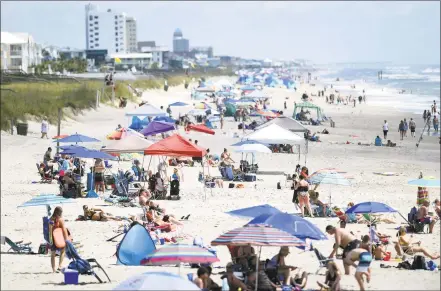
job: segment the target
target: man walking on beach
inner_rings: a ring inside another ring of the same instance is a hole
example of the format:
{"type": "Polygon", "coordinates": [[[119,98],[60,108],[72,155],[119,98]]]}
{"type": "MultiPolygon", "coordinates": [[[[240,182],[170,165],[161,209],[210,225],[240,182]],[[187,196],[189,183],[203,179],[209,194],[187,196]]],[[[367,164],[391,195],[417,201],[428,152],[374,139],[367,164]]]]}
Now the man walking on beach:
{"type": "Polygon", "coordinates": [[[45,138],[48,139],[48,134],[47,136],[48,130],[48,123],[46,117],[44,117],[42,122],[41,125],[41,131],[42,135],[41,138],[47,137],[45,138]]]}
{"type": "Polygon", "coordinates": [[[387,139],[388,129],[388,125],[387,120],[384,120],[383,129],[384,137],[385,141],[387,139]]]}
{"type": "Polygon", "coordinates": [[[412,119],[414,118],[410,118],[409,125],[411,133],[411,136],[415,138],[415,134],[416,124],[414,120],[412,119]]]}

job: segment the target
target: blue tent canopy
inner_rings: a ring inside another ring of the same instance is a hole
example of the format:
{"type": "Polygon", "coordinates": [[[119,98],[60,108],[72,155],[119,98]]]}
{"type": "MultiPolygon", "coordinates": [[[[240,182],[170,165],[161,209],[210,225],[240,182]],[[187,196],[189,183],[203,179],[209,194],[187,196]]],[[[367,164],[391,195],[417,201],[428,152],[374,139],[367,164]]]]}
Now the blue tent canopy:
{"type": "Polygon", "coordinates": [[[175,124],[176,120],[168,116],[159,116],[161,117],[156,117],[152,120],[154,121],[158,121],[171,123],[175,124]]]}
{"type": "Polygon", "coordinates": [[[143,118],[142,120],[138,117],[137,116],[133,116],[132,119],[132,124],[128,127],[131,129],[138,131],[142,129],[149,124],[149,122],[148,117],[143,118]]]}
{"type": "Polygon", "coordinates": [[[140,261],[144,259],[150,254],[156,250],[155,244],[146,228],[139,224],[134,224],[129,230],[124,237],[120,243],[116,253],[117,259],[117,264],[120,264],[132,266],[139,266],[141,265],[140,261]]]}
{"type": "Polygon", "coordinates": [[[182,102],[175,102],[168,105],[171,106],[185,106],[189,105],[189,104],[182,102]]]}
{"type": "Polygon", "coordinates": [[[60,153],[60,154],[64,154],[69,155],[80,158],[87,158],[109,160],[116,160],[117,158],[104,152],[99,151],[95,150],[92,150],[84,148],[73,148],[75,149],[66,150],[60,153]]]}

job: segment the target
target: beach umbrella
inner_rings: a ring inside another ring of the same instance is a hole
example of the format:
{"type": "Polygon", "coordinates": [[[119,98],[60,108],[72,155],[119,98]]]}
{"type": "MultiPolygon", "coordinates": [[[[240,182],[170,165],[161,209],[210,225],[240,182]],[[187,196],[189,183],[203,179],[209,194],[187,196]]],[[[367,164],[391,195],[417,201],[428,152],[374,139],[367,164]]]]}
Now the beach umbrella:
{"type": "Polygon", "coordinates": [[[32,199],[18,206],[18,208],[27,207],[41,206],[45,206],[47,207],[48,215],[49,217],[51,215],[50,210],[51,210],[50,205],[58,204],[71,203],[76,203],[75,199],[71,199],[65,198],[64,197],[53,194],[42,194],[31,198],[32,199]]]}
{"type": "Polygon", "coordinates": [[[65,150],[59,154],[64,154],[73,156],[79,158],[101,159],[106,160],[116,160],[117,158],[109,154],[100,151],[83,148],[77,147],[79,148],[73,148],[69,150],[65,150]]]}
{"type": "Polygon", "coordinates": [[[315,225],[309,221],[299,216],[293,215],[286,213],[279,212],[277,213],[268,213],[262,214],[258,216],[251,220],[248,224],[263,224],[272,226],[272,227],[286,232],[298,238],[303,240],[307,239],[320,240],[326,240],[327,236],[315,225]]]}
{"type": "Polygon", "coordinates": [[[188,106],[189,104],[182,102],[176,102],[169,104],[169,106],[188,106]]]}
{"type": "Polygon", "coordinates": [[[267,225],[254,225],[248,224],[246,226],[234,229],[220,236],[211,242],[211,246],[222,245],[239,245],[262,246],[293,246],[298,247],[306,245],[302,240],[286,232],[267,225]]]}
{"type": "Polygon", "coordinates": [[[77,145],[69,145],[67,146],[58,146],[58,148],[64,151],[72,151],[80,149],[86,149],[85,147],[77,145]]]}
{"type": "Polygon", "coordinates": [[[409,180],[407,184],[408,185],[422,187],[440,188],[440,180],[433,179],[427,178],[420,178],[422,179],[409,180]]]}
{"type": "Polygon", "coordinates": [[[272,153],[272,151],[266,146],[262,144],[244,144],[240,146],[239,145],[236,149],[235,147],[235,152],[246,153],[272,153]]]}
{"type": "Polygon", "coordinates": [[[115,130],[106,136],[107,139],[110,140],[119,140],[131,134],[136,135],[140,137],[144,138],[144,136],[136,131],[132,129],[123,127],[115,130]]]}
{"type": "Polygon", "coordinates": [[[196,116],[204,116],[206,115],[206,111],[203,109],[194,109],[190,110],[187,114],[189,115],[196,116]]]}
{"type": "Polygon", "coordinates": [[[196,109],[206,109],[204,110],[209,109],[211,108],[206,104],[204,103],[198,103],[200,104],[197,104],[193,107],[196,109]]]}
{"type": "Polygon", "coordinates": [[[227,212],[226,213],[234,216],[238,216],[244,218],[254,218],[259,216],[263,214],[269,214],[282,213],[280,210],[268,204],[263,204],[265,205],[261,205],[244,208],[239,209],[227,212]]]}
{"type": "Polygon", "coordinates": [[[355,205],[346,210],[346,213],[387,213],[396,212],[398,211],[389,206],[383,203],[377,202],[364,202],[355,205]]]}
{"type": "Polygon", "coordinates": [[[121,283],[116,287],[112,290],[149,290],[153,291],[160,290],[169,290],[186,291],[201,290],[192,282],[177,275],[171,273],[165,272],[147,272],[142,274],[131,277],[121,283]]]}
{"type": "Polygon", "coordinates": [[[171,123],[175,124],[176,120],[168,116],[158,116],[153,119],[153,121],[160,121],[164,122],[171,123]]]}
{"type": "Polygon", "coordinates": [[[97,139],[86,136],[79,134],[76,133],[76,134],[71,135],[64,138],[58,139],[57,142],[62,143],[72,143],[89,142],[99,142],[99,140],[97,139]]]}
{"type": "Polygon", "coordinates": [[[51,138],[53,139],[59,139],[64,138],[70,136],[68,135],[58,135],[53,137],[51,138]]]}
{"type": "Polygon", "coordinates": [[[218,262],[219,260],[215,254],[211,253],[208,249],[193,245],[177,244],[170,245],[164,246],[156,250],[146,258],[141,261],[141,265],[174,265],[182,263],[199,264],[204,264],[218,262]]]}
{"type": "Polygon", "coordinates": [[[332,195],[331,186],[334,185],[350,186],[352,184],[349,180],[339,173],[334,171],[324,171],[314,175],[309,178],[309,182],[312,184],[317,185],[326,184],[330,185],[329,198],[329,207],[331,207],[332,195]]]}

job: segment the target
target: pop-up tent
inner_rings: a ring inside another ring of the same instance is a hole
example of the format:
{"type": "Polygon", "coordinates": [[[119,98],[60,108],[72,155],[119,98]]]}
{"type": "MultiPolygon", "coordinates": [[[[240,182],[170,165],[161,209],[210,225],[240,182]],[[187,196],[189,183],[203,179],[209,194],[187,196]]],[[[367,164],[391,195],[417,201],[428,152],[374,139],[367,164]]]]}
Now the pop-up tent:
{"type": "Polygon", "coordinates": [[[264,99],[271,98],[265,94],[261,91],[257,90],[255,90],[250,93],[242,97],[241,99],[264,99]]]}
{"type": "Polygon", "coordinates": [[[145,149],[146,149],[154,143],[149,140],[139,137],[135,135],[129,135],[124,138],[120,140],[115,140],[108,144],[105,148],[101,149],[101,151],[112,154],[129,153],[143,153],[145,149]]]}
{"type": "Polygon", "coordinates": [[[133,116],[132,118],[132,122],[129,128],[136,131],[140,130],[146,126],[147,126],[149,122],[148,117],[146,117],[142,120],[138,117],[137,116],[133,116]]]}
{"type": "Polygon", "coordinates": [[[142,116],[147,117],[162,116],[166,116],[166,112],[163,111],[159,109],[152,105],[148,104],[144,104],[136,109],[125,114],[127,116],[142,116]]]}
{"type": "Polygon", "coordinates": [[[257,141],[266,144],[284,144],[297,145],[301,145],[305,144],[305,139],[297,135],[290,131],[283,128],[276,124],[272,124],[262,128],[250,134],[245,136],[244,139],[257,141]]]}
{"type": "Polygon", "coordinates": [[[276,124],[285,129],[294,132],[306,132],[308,129],[304,126],[294,119],[289,117],[280,116],[277,118],[275,118],[270,121],[263,124],[256,128],[256,130],[258,130],[268,126],[272,124],[276,124]]]}
{"type": "Polygon", "coordinates": [[[178,134],[175,134],[162,140],[154,144],[147,148],[144,152],[145,155],[151,155],[174,156],[199,157],[203,157],[206,153],[206,150],[192,143],[178,134]]]}
{"type": "Polygon", "coordinates": [[[160,121],[151,121],[148,126],[141,130],[140,133],[144,135],[144,136],[148,136],[166,132],[168,131],[175,130],[175,128],[174,124],[166,122],[160,121]]]}
{"type": "Polygon", "coordinates": [[[188,129],[191,130],[208,134],[214,135],[215,133],[215,131],[202,124],[198,124],[194,125],[190,125],[189,124],[188,129]]]}
{"type": "Polygon", "coordinates": [[[129,230],[125,235],[119,245],[116,253],[117,259],[117,264],[120,264],[132,266],[140,266],[141,260],[146,258],[150,254],[156,250],[156,247],[149,233],[145,227],[137,223],[135,223],[129,230]]]}
{"type": "Polygon", "coordinates": [[[295,104],[294,109],[293,116],[292,116],[295,120],[297,112],[298,113],[301,109],[305,110],[306,109],[310,109],[315,110],[317,115],[317,119],[320,120],[323,118],[323,113],[322,109],[318,106],[310,102],[308,102],[304,101],[306,102],[297,103],[295,104]],[[298,112],[296,111],[298,110],[298,112]]]}

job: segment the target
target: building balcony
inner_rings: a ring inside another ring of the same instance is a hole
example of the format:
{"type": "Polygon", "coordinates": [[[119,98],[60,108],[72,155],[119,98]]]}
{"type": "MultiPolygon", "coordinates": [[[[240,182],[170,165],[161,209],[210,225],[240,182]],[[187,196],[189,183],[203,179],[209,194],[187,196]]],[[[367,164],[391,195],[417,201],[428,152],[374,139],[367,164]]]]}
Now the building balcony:
{"type": "Polygon", "coordinates": [[[21,50],[14,50],[10,51],[10,56],[22,56],[23,51],[21,50]]]}

